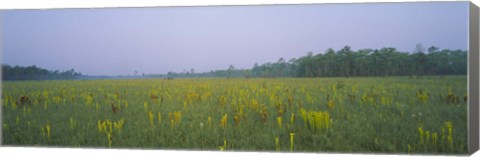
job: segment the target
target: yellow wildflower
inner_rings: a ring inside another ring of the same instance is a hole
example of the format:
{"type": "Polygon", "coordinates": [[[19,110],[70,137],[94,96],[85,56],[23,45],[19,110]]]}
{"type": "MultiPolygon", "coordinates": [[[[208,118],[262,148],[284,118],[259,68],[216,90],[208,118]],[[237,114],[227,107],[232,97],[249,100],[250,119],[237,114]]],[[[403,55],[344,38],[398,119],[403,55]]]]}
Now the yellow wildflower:
{"type": "Polygon", "coordinates": [[[293,133],[290,133],[290,138],[291,148],[291,152],[293,152],[294,143],[294,139],[295,133],[291,132],[293,133]]]}
{"type": "Polygon", "coordinates": [[[277,121],[279,128],[282,128],[282,117],[277,117],[277,121]]]}

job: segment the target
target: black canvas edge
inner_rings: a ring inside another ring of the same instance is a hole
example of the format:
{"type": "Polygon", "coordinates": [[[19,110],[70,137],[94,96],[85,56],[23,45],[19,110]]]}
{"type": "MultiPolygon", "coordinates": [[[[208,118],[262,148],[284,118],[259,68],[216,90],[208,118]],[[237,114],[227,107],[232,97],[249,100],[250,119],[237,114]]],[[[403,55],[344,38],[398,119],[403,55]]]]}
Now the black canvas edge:
{"type": "Polygon", "coordinates": [[[479,98],[479,71],[480,73],[479,64],[480,59],[479,54],[479,8],[474,3],[470,2],[469,9],[469,27],[468,52],[468,76],[469,74],[468,81],[469,86],[468,89],[469,96],[468,117],[468,150],[469,156],[476,152],[479,148],[479,98]]]}

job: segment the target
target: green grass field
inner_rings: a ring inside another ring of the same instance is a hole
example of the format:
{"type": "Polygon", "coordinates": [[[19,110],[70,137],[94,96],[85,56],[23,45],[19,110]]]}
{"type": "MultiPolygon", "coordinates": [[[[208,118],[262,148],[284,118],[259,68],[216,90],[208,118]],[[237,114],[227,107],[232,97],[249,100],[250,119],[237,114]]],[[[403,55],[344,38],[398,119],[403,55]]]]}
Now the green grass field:
{"type": "Polygon", "coordinates": [[[418,78],[400,77],[345,78],[288,78],[266,79],[241,79],[209,78],[164,80],[160,79],[114,80],[36,81],[2,81],[2,144],[16,146],[36,146],[163,149],[250,151],[317,152],[391,153],[467,154],[467,76],[447,76],[418,78]]]}

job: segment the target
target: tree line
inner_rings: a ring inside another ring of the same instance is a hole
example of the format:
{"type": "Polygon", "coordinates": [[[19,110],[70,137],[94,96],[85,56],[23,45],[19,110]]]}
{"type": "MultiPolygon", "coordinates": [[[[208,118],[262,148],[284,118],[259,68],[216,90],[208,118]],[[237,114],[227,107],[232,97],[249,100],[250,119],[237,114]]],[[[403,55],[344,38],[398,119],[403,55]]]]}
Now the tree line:
{"type": "Polygon", "coordinates": [[[46,69],[40,68],[34,65],[26,67],[18,66],[11,66],[6,64],[2,64],[2,80],[48,80],[69,79],[74,79],[78,78],[83,75],[82,74],[78,72],[76,72],[72,69],[64,71],[54,70],[56,71],[50,71],[46,69]]]}
{"type": "MultiPolygon", "coordinates": [[[[413,52],[403,52],[391,47],[386,47],[379,49],[362,49],[355,51],[348,45],[337,51],[331,48],[327,49],[324,53],[317,53],[309,52],[304,56],[287,60],[283,58],[279,58],[276,62],[268,62],[261,64],[255,63],[251,69],[237,69],[231,64],[227,69],[217,70],[212,70],[208,72],[196,73],[194,69],[178,73],[174,72],[168,72],[168,74],[153,74],[131,77],[134,78],[166,78],[189,77],[244,77],[248,78],[257,77],[263,77],[267,78],[278,77],[330,77],[385,76],[412,76],[435,75],[467,75],[467,51],[463,50],[453,50],[445,49],[441,50],[433,45],[426,50],[420,42],[416,46],[413,52]]],[[[84,76],[73,69],[61,72],[57,70],[51,71],[34,66],[36,65],[25,67],[13,66],[2,64],[2,80],[36,80],[59,79],[102,79],[123,78],[121,77],[95,76],[84,76]]]]}
{"type": "Polygon", "coordinates": [[[379,49],[361,49],[356,51],[352,50],[350,46],[346,46],[339,50],[328,49],[323,53],[313,54],[313,52],[309,52],[304,56],[287,60],[281,58],[274,62],[268,62],[260,65],[256,62],[251,69],[235,69],[231,64],[227,70],[218,70],[201,73],[194,73],[190,72],[184,73],[175,73],[171,72],[166,76],[171,77],[345,77],[368,76],[412,76],[435,75],[467,75],[467,51],[463,50],[453,50],[445,49],[441,50],[433,45],[426,50],[420,42],[413,52],[403,52],[391,47],[386,47],[379,49]]]}

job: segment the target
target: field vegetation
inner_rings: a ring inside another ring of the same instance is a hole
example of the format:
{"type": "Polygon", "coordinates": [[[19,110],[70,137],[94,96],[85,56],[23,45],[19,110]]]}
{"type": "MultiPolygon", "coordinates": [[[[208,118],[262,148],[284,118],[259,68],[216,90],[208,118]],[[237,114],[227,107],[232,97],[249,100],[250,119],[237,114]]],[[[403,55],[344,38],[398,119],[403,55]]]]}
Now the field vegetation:
{"type": "Polygon", "coordinates": [[[405,77],[305,78],[274,78],[270,79],[258,78],[201,78],[153,79],[91,80],[12,81],[2,81],[2,140],[3,145],[25,146],[83,147],[206,150],[308,152],[349,152],[430,153],[463,154],[467,153],[467,76],[426,76],[421,78],[405,77]]]}

